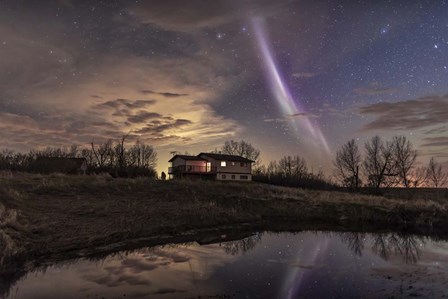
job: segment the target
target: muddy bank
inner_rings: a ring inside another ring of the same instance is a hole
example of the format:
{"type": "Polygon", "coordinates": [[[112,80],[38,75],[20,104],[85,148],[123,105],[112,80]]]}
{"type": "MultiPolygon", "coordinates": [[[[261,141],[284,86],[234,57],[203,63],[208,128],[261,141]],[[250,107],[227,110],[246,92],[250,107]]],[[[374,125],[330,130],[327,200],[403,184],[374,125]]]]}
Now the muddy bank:
{"type": "Polygon", "coordinates": [[[18,175],[0,178],[0,225],[1,275],[9,276],[13,273],[19,274],[31,267],[64,259],[97,255],[125,249],[169,243],[196,241],[203,233],[225,235],[229,232],[250,232],[258,230],[300,231],[305,230],[375,231],[390,230],[445,237],[448,220],[445,216],[446,207],[443,203],[417,199],[410,200],[388,199],[384,197],[325,191],[312,191],[251,183],[225,183],[206,181],[158,181],[142,179],[129,180],[98,176],[93,177],[43,176],[18,175]]]}

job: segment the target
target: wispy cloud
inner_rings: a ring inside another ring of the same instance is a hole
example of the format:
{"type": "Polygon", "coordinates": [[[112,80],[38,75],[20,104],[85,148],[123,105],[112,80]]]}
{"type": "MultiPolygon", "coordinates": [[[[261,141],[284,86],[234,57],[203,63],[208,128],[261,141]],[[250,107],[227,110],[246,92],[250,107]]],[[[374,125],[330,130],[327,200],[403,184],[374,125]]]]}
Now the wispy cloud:
{"type": "Polygon", "coordinates": [[[363,131],[374,130],[390,130],[395,129],[400,130],[417,129],[446,124],[448,117],[448,95],[439,96],[435,95],[433,96],[427,96],[416,99],[396,102],[385,102],[367,105],[359,108],[358,111],[361,114],[372,115],[377,118],[364,126],[363,131]]]}
{"type": "Polygon", "coordinates": [[[397,88],[389,87],[382,86],[380,83],[376,82],[372,82],[367,86],[359,87],[354,89],[353,92],[358,95],[365,96],[370,96],[386,94],[393,94],[399,91],[397,88]]]}
{"type": "Polygon", "coordinates": [[[150,90],[141,90],[140,92],[143,94],[151,94],[160,95],[167,98],[175,98],[184,96],[188,96],[188,94],[181,93],[163,92],[158,92],[150,90]]]}
{"type": "Polygon", "coordinates": [[[438,137],[431,137],[423,138],[423,142],[425,142],[421,145],[427,147],[431,147],[438,146],[436,147],[444,146],[448,147],[448,137],[444,136],[440,136],[438,137]]]}
{"type": "Polygon", "coordinates": [[[132,14],[136,15],[140,22],[150,24],[155,24],[161,27],[169,30],[184,31],[190,31],[203,28],[207,28],[220,26],[246,18],[248,13],[255,14],[262,14],[266,16],[277,13],[288,1],[279,1],[261,0],[255,1],[221,0],[207,1],[195,0],[189,1],[188,5],[182,5],[186,2],[182,0],[174,0],[170,1],[171,6],[166,5],[166,1],[160,0],[153,0],[149,2],[140,2],[134,5],[129,9],[132,14]]]}
{"type": "Polygon", "coordinates": [[[312,113],[306,112],[299,112],[301,113],[296,113],[288,115],[286,116],[289,118],[293,118],[297,119],[302,118],[318,118],[318,115],[312,113]]]}
{"type": "Polygon", "coordinates": [[[394,88],[381,88],[379,87],[377,88],[362,87],[354,89],[354,92],[359,95],[365,95],[369,96],[373,95],[390,94],[396,93],[398,90],[394,88]]]}
{"type": "Polygon", "coordinates": [[[310,78],[314,77],[318,75],[318,73],[310,72],[297,72],[292,74],[292,77],[297,79],[306,78],[310,78]]]}

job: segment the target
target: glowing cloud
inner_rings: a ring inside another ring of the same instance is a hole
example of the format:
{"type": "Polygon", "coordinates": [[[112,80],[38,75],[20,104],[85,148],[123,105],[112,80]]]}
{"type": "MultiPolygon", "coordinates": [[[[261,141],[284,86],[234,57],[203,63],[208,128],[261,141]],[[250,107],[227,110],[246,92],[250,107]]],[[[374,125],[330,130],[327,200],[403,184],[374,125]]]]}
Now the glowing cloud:
{"type": "MultiPolygon", "coordinates": [[[[258,46],[259,46],[262,56],[262,60],[267,73],[266,75],[269,80],[271,90],[277,102],[285,115],[297,115],[303,113],[307,113],[297,100],[294,100],[285,82],[282,77],[271,49],[268,44],[267,34],[265,32],[263,19],[255,17],[252,21],[258,46]]],[[[307,133],[316,146],[321,145],[329,153],[330,151],[326,140],[317,124],[312,122],[309,118],[299,119],[301,120],[290,118],[290,122],[296,133],[303,132],[307,133]]]]}

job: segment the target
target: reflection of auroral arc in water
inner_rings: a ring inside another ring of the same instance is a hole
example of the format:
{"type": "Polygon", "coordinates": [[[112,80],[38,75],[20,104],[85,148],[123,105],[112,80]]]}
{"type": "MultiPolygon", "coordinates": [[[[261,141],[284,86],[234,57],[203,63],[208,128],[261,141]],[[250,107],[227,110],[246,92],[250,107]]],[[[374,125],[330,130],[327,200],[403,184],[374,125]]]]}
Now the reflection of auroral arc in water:
{"type": "MultiPolygon", "coordinates": [[[[259,18],[253,18],[252,21],[255,33],[256,39],[262,55],[262,61],[266,70],[272,92],[283,113],[290,116],[302,113],[307,113],[298,100],[294,100],[288,87],[280,72],[271,49],[268,44],[267,36],[264,29],[263,19],[259,18]]],[[[330,151],[327,142],[318,125],[312,122],[308,117],[304,117],[304,119],[298,120],[291,118],[290,122],[297,133],[299,126],[305,130],[315,143],[315,146],[322,145],[328,154],[330,151]]]]}
{"type": "MultiPolygon", "coordinates": [[[[293,266],[287,274],[283,284],[279,298],[292,299],[296,297],[300,290],[305,277],[311,270],[300,268],[302,267],[293,266]]],[[[317,240],[311,240],[315,242],[312,249],[304,252],[299,252],[296,256],[296,260],[306,263],[306,265],[313,265],[326,253],[329,246],[330,240],[329,238],[320,238],[317,240]]]]}

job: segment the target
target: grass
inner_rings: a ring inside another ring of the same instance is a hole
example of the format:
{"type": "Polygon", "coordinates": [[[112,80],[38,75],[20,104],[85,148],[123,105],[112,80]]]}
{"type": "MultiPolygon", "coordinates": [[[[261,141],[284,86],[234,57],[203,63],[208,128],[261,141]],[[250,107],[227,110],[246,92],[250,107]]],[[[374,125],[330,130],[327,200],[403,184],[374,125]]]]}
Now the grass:
{"type": "Polygon", "coordinates": [[[330,191],[313,191],[254,183],[241,183],[206,181],[159,181],[142,178],[134,179],[114,179],[107,175],[79,176],[52,175],[46,176],[15,173],[0,173],[0,263],[0,275],[10,275],[19,266],[24,269],[24,265],[40,263],[72,257],[84,256],[136,246],[142,242],[156,243],[174,239],[193,240],[192,236],[200,232],[218,230],[223,228],[267,230],[284,230],[320,229],[353,231],[366,230],[404,230],[415,233],[432,233],[445,234],[448,220],[445,216],[448,203],[420,199],[406,200],[330,191]]]}

